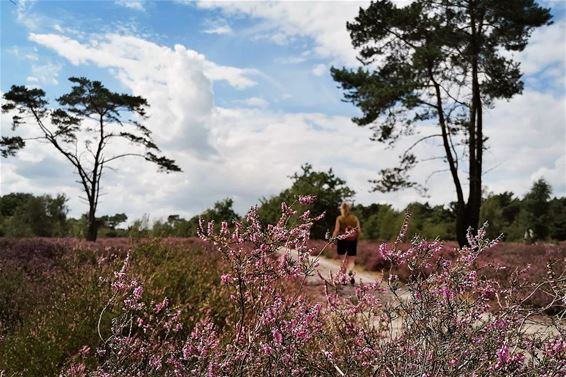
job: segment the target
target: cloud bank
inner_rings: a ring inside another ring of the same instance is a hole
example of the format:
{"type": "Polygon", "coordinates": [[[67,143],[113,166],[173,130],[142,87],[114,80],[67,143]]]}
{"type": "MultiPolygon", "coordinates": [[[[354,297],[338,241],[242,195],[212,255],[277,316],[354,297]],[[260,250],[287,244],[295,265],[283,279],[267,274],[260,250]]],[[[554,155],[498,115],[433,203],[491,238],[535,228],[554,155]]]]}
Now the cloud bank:
{"type": "MultiPolygon", "coordinates": [[[[284,112],[258,95],[246,92],[261,85],[262,72],[254,67],[235,67],[216,63],[197,51],[181,44],[166,46],[140,37],[114,34],[95,35],[85,42],[61,33],[31,33],[29,39],[37,45],[59,55],[66,63],[77,66],[88,65],[107,70],[131,93],[147,98],[151,105],[147,124],[164,153],[177,161],[185,173],[164,175],[138,160],[126,160],[116,173],[109,172],[104,183],[99,214],[125,212],[134,218],[149,212],[154,219],[176,213],[186,216],[194,215],[226,196],[234,197],[238,211],[243,212],[262,197],[272,195],[289,186],[288,176],[299,170],[301,164],[311,162],[316,170],[332,169],[357,192],[356,200],[362,203],[389,202],[400,208],[415,200],[445,203],[455,199],[449,174],[437,174],[430,182],[431,198],[421,198],[414,190],[390,194],[370,193],[369,182],[381,168],[393,166],[402,147],[412,143],[409,138],[396,150],[387,149],[382,145],[369,141],[370,130],[354,126],[348,116],[332,116],[317,112],[284,112]],[[238,100],[228,101],[231,106],[217,106],[214,82],[222,81],[241,94],[238,100]]],[[[563,87],[548,93],[528,84],[525,93],[508,102],[502,101],[486,114],[485,120],[489,149],[485,155],[484,183],[492,192],[510,190],[522,196],[534,181],[543,176],[550,182],[556,195],[566,195],[566,104],[563,87]]],[[[329,64],[350,64],[355,56],[343,24],[354,17],[360,3],[323,4],[319,2],[299,3],[207,3],[197,4],[206,9],[222,9],[225,16],[246,14],[272,24],[264,30],[279,43],[291,43],[295,37],[313,40],[314,50],[302,53],[301,62],[316,56],[328,64],[309,65],[310,73],[316,76],[324,75],[329,64]]],[[[71,199],[72,215],[78,216],[86,206],[78,200],[80,193],[69,167],[45,145],[31,146],[16,158],[2,163],[2,191],[65,192],[71,199]]],[[[550,28],[538,31],[524,53],[519,56],[525,72],[542,80],[564,80],[564,44],[559,44],[565,26],[563,20],[550,28]]],[[[416,181],[424,182],[431,172],[445,167],[436,160],[423,163],[414,173],[416,181]]],[[[43,72],[44,81],[57,80],[57,68],[35,69],[37,81],[43,72]]],[[[425,157],[433,157],[438,151],[434,142],[421,144],[419,152],[425,157]]],[[[3,117],[2,130],[8,124],[3,117]]]]}

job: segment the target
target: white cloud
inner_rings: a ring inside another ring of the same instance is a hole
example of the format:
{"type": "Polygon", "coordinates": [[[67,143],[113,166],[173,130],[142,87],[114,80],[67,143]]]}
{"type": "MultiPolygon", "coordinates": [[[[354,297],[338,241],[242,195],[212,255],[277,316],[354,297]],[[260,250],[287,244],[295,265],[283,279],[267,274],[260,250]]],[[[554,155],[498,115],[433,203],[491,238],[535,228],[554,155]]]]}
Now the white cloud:
{"type": "Polygon", "coordinates": [[[202,67],[204,74],[213,81],[224,80],[236,88],[249,88],[257,83],[248,76],[258,74],[257,70],[218,65],[210,61],[206,60],[205,56],[180,45],[175,45],[173,49],[157,45],[144,39],[132,36],[109,34],[97,39],[93,39],[87,44],[83,44],[78,41],[62,35],[54,34],[37,34],[31,33],[29,39],[32,41],[54,50],[59,54],[67,59],[74,65],[90,62],[102,67],[114,67],[126,70],[133,68],[142,69],[140,62],[151,65],[147,68],[154,72],[167,68],[167,58],[177,56],[184,56],[191,61],[190,66],[202,67]],[[152,53],[163,60],[158,59],[152,60],[152,53]]]}
{"type": "MultiPolygon", "coordinates": [[[[313,40],[315,47],[314,51],[318,56],[330,59],[337,64],[345,64],[350,65],[357,64],[356,53],[351,44],[350,37],[345,26],[347,21],[352,21],[358,14],[359,7],[366,7],[371,3],[367,1],[300,2],[290,1],[270,2],[220,1],[197,1],[198,6],[207,9],[221,9],[228,15],[242,14],[266,21],[260,26],[264,33],[269,31],[271,40],[277,44],[286,44],[298,37],[307,37],[313,40]]],[[[396,4],[403,5],[408,4],[412,0],[396,0],[396,4]]]]}
{"type": "Polygon", "coordinates": [[[548,68],[557,64],[564,68],[566,65],[566,44],[564,43],[566,36],[566,20],[561,20],[549,26],[539,28],[534,31],[528,45],[520,55],[521,67],[525,74],[532,74],[542,72],[548,68]]]}
{"type": "Polygon", "coordinates": [[[276,32],[270,36],[270,38],[275,44],[280,45],[288,45],[292,40],[292,38],[288,34],[281,32],[276,32]]]}
{"type": "MultiPolygon", "coordinates": [[[[89,63],[102,67],[113,69],[117,78],[136,95],[143,95],[151,103],[149,125],[156,133],[157,140],[170,148],[189,149],[193,153],[203,157],[216,154],[209,141],[209,133],[207,121],[213,106],[212,83],[206,72],[215,64],[209,62],[201,55],[180,45],[170,48],[162,46],[134,37],[110,35],[88,44],[82,44],[66,37],[52,34],[32,34],[29,39],[55,51],[75,65],[89,63]]],[[[241,85],[237,72],[229,70],[226,77],[222,76],[222,67],[217,67],[213,75],[217,79],[236,80],[235,85],[241,85]]]]}
{"type": "Polygon", "coordinates": [[[218,65],[209,61],[202,55],[181,45],[176,45],[172,48],[161,46],[137,37],[114,35],[108,35],[84,44],[64,36],[53,34],[30,34],[30,40],[52,49],[75,65],[90,63],[106,68],[113,69],[117,78],[136,95],[145,96],[151,105],[149,112],[151,129],[161,130],[157,133],[158,141],[170,148],[186,149],[203,158],[214,156],[217,152],[210,142],[208,122],[213,106],[212,80],[225,80],[236,88],[246,88],[256,83],[247,76],[256,71],[218,65]]]}
{"type": "Polygon", "coordinates": [[[61,71],[62,67],[61,65],[49,62],[45,64],[33,64],[32,69],[31,76],[26,77],[28,82],[45,84],[52,85],[57,85],[58,83],[59,72],[61,71]]]}
{"type": "Polygon", "coordinates": [[[221,66],[209,61],[205,61],[204,64],[205,73],[211,80],[216,81],[224,80],[229,82],[234,87],[238,89],[245,89],[256,85],[256,82],[249,77],[252,75],[258,75],[259,71],[252,69],[245,69],[227,66],[221,66]]]}
{"type": "Polygon", "coordinates": [[[554,88],[563,93],[566,86],[566,20],[562,19],[549,26],[540,28],[534,31],[528,44],[524,51],[518,54],[518,59],[521,63],[521,68],[528,80],[535,80],[543,85],[547,85],[554,88]]]}
{"type": "Polygon", "coordinates": [[[313,58],[313,52],[310,50],[305,50],[307,51],[303,51],[300,55],[287,57],[283,58],[278,58],[275,60],[279,63],[286,64],[299,64],[313,58]]]}
{"type": "Polygon", "coordinates": [[[316,76],[323,76],[328,70],[325,64],[319,64],[315,66],[314,66],[311,72],[316,76]]]}
{"type": "Polygon", "coordinates": [[[546,178],[552,186],[555,194],[562,196],[566,195],[566,171],[564,167],[564,157],[566,153],[566,97],[555,98],[551,95],[534,91],[526,91],[523,95],[514,97],[510,102],[500,101],[495,104],[495,109],[486,113],[484,123],[489,148],[484,157],[485,184],[494,192],[509,190],[521,195],[527,192],[534,181],[542,177],[546,178]]]}
{"type": "Polygon", "coordinates": [[[564,195],[566,192],[566,148],[563,154],[556,159],[553,166],[545,167],[547,166],[542,167],[538,170],[531,174],[530,179],[531,182],[534,182],[539,179],[542,178],[546,179],[551,185],[553,189],[553,194],[564,195]]]}
{"type": "Polygon", "coordinates": [[[265,108],[269,105],[268,101],[262,98],[258,97],[251,97],[241,100],[235,100],[234,103],[243,105],[247,107],[258,108],[265,108]]]}
{"type": "Polygon", "coordinates": [[[117,5],[125,7],[131,9],[141,11],[145,10],[144,5],[144,1],[142,0],[114,0],[117,5]]]}
{"type": "Polygon", "coordinates": [[[351,45],[349,36],[345,27],[346,21],[350,21],[357,15],[359,7],[368,5],[370,1],[335,2],[331,3],[321,2],[230,2],[200,1],[197,6],[210,9],[220,8],[229,15],[242,14],[264,20],[271,30],[270,38],[274,43],[285,44],[296,37],[304,36],[311,38],[315,43],[315,52],[320,56],[337,60],[342,63],[350,64],[355,63],[355,52],[351,45]]]}
{"type": "Polygon", "coordinates": [[[19,59],[26,60],[35,61],[39,60],[38,54],[37,53],[37,49],[34,48],[15,46],[12,47],[7,49],[6,51],[10,54],[19,59]]]}
{"type": "Polygon", "coordinates": [[[228,34],[233,34],[233,30],[225,19],[207,19],[204,24],[205,28],[203,33],[212,34],[217,34],[221,35],[228,34]]]}
{"type": "Polygon", "coordinates": [[[32,12],[31,10],[37,1],[38,0],[21,0],[16,2],[16,20],[30,30],[35,30],[43,23],[43,19],[37,14],[32,12]]]}

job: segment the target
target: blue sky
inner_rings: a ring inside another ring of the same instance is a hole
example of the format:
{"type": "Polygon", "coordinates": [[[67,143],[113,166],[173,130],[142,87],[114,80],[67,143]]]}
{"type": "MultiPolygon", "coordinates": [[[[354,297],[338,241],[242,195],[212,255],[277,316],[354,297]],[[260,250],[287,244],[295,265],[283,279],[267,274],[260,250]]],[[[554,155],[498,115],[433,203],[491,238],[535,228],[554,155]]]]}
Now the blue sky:
{"type": "MultiPolygon", "coordinates": [[[[288,177],[307,161],[319,170],[332,168],[357,192],[356,202],[389,202],[400,208],[413,200],[446,203],[454,199],[449,175],[437,174],[430,181],[430,197],[424,198],[412,190],[391,194],[371,193],[369,182],[380,168],[393,166],[400,151],[369,141],[372,131],[354,126],[349,119],[358,113],[354,107],[341,101],[342,94],[329,76],[329,66],[356,66],[355,54],[344,26],[366,2],[265,2],[123,1],[63,1],[1,0],[0,90],[6,92],[13,83],[42,87],[52,100],[67,90],[68,76],[83,76],[99,80],[112,89],[145,96],[152,105],[149,124],[164,152],[177,160],[185,172],[181,174],[159,175],[153,167],[127,160],[106,178],[100,213],[126,212],[133,218],[148,212],[155,219],[173,213],[191,216],[227,196],[233,197],[240,212],[257,202],[259,198],[275,194],[289,185],[288,177]]],[[[515,58],[522,62],[526,86],[523,95],[499,104],[486,114],[487,131],[492,147],[486,154],[485,189],[495,192],[510,190],[522,196],[536,178],[544,177],[553,185],[555,195],[566,195],[566,141],[565,68],[566,54],[565,1],[542,2],[553,9],[555,25],[536,31],[528,48],[515,58]]],[[[16,158],[1,161],[1,194],[16,191],[53,194],[64,191],[69,197],[72,216],[86,210],[73,176],[65,162],[44,145],[31,145],[16,158]]],[[[441,166],[428,163],[414,173],[421,182],[441,166]]],[[[7,116],[2,117],[2,135],[11,133],[7,116]]],[[[425,155],[437,145],[423,145],[425,155]]]]}
{"type": "MultiPolygon", "coordinates": [[[[25,27],[19,19],[17,7],[8,1],[2,1],[2,72],[9,75],[13,82],[25,82],[35,61],[28,59],[14,59],[15,48],[34,53],[41,62],[59,67],[57,84],[46,78],[43,88],[53,94],[61,93],[67,89],[64,83],[66,77],[80,74],[99,78],[109,87],[126,90],[107,70],[91,65],[71,66],[53,50],[28,41],[30,32],[66,34],[83,37],[77,39],[87,41],[93,35],[108,33],[139,36],[163,46],[183,45],[204,55],[217,64],[254,69],[259,72],[250,75],[258,84],[244,90],[236,90],[222,81],[214,83],[215,100],[217,105],[230,107],[245,98],[258,97],[277,104],[274,110],[286,111],[319,111],[331,115],[352,115],[353,107],[340,101],[341,95],[330,77],[326,65],[320,76],[313,75],[311,71],[318,65],[328,64],[328,59],[312,55],[307,58],[300,55],[315,48],[311,39],[303,36],[294,36],[291,43],[274,43],[268,26],[254,18],[242,15],[226,17],[220,9],[202,9],[195,3],[186,4],[166,1],[132,1],[130,7],[109,0],[105,1],[55,1],[19,2],[25,4],[23,14],[32,14],[31,27],[25,27]],[[132,4],[140,4],[141,9],[132,4]]],[[[2,89],[6,90],[11,84],[2,78],[2,89]]]]}

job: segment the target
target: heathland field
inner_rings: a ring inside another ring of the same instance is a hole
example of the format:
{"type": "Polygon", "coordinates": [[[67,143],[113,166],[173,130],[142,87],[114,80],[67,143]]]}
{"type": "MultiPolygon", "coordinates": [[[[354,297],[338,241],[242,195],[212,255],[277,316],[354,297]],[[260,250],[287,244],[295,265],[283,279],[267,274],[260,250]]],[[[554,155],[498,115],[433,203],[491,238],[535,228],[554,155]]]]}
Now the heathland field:
{"type": "Polygon", "coordinates": [[[359,244],[358,267],[381,272],[386,281],[352,286],[342,275],[320,280],[318,284],[306,284],[305,275],[317,275],[315,264],[299,255],[319,255],[327,260],[335,257],[335,248],[323,241],[308,241],[301,228],[258,230],[252,222],[213,232],[202,240],[197,238],[129,239],[103,239],[93,243],[69,239],[1,239],[0,244],[0,368],[8,376],[245,375],[424,375],[433,368],[435,375],[534,375],[542,370],[549,376],[557,376],[565,370],[564,311],[566,245],[503,243],[490,248],[480,242],[472,251],[458,251],[455,245],[421,241],[396,245],[364,241],[359,244]],[[529,317],[539,320],[550,330],[529,335],[522,327],[522,321],[529,317]],[[282,247],[297,249],[299,259],[288,257],[282,247]],[[383,297],[394,297],[403,290],[405,298],[396,302],[383,297]]]}

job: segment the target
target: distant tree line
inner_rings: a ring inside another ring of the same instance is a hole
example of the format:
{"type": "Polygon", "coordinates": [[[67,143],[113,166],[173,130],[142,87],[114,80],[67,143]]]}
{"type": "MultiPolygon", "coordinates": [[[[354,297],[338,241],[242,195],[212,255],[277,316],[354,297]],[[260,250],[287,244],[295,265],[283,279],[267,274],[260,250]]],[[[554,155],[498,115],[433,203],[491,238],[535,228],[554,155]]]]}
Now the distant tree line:
{"type": "MultiPolygon", "coordinates": [[[[566,197],[551,197],[551,186],[543,179],[539,179],[522,199],[509,191],[497,194],[487,193],[482,200],[480,215],[481,222],[489,222],[488,236],[493,239],[503,233],[505,241],[524,241],[527,234],[527,241],[546,240],[566,240],[566,197]]],[[[12,193],[0,197],[0,236],[15,237],[86,237],[88,230],[88,218],[87,213],[78,219],[68,218],[67,198],[62,194],[53,197],[49,195],[36,196],[26,193],[12,193]]],[[[323,239],[327,232],[331,232],[341,203],[352,199],[356,193],[346,185],[346,181],[336,176],[333,171],[315,171],[309,163],[301,166],[301,171],[291,176],[292,185],[275,196],[260,199],[257,209],[259,217],[264,224],[273,224],[278,220],[282,202],[292,203],[299,195],[313,195],[317,197],[315,204],[309,208],[314,215],[325,213],[325,217],[312,228],[312,238],[323,239]]],[[[445,206],[414,202],[402,210],[396,210],[389,204],[374,203],[369,205],[355,204],[351,210],[362,222],[362,238],[373,240],[393,240],[399,231],[406,211],[411,213],[410,235],[418,234],[426,238],[439,238],[445,240],[456,240],[456,222],[455,203],[445,206]]],[[[226,198],[215,203],[212,207],[188,219],[175,213],[151,223],[148,214],[134,221],[129,226],[125,225],[128,217],[123,213],[98,217],[97,222],[100,237],[190,237],[197,236],[200,218],[203,222],[214,221],[217,227],[223,221],[232,222],[241,218],[233,209],[234,201],[230,198],[226,198]]]]}
{"type": "MultiPolygon", "coordinates": [[[[54,197],[47,195],[35,196],[29,193],[11,193],[0,197],[0,236],[11,237],[67,237],[86,238],[88,230],[88,218],[87,213],[77,219],[68,217],[67,197],[63,194],[59,194],[54,197]]],[[[119,237],[128,235],[128,230],[118,227],[127,220],[127,215],[123,213],[118,213],[114,215],[105,215],[96,219],[100,233],[102,237],[119,237]]]]}

